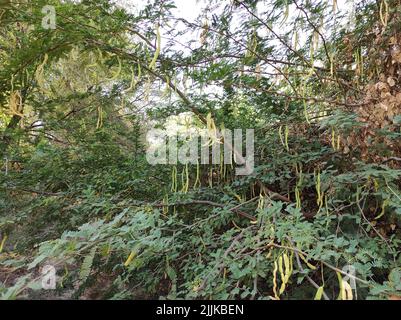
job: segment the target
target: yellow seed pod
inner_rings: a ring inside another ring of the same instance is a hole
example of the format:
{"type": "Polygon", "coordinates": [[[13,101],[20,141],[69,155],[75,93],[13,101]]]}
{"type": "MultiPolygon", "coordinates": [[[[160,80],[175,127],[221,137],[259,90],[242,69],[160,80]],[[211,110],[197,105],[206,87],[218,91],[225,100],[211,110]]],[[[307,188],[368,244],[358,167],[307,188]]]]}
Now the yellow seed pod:
{"type": "Polygon", "coordinates": [[[117,71],[113,74],[112,78],[107,79],[110,81],[116,80],[119,76],[121,74],[122,66],[121,60],[117,55],[118,66],[117,71]]]}
{"type": "Polygon", "coordinates": [[[313,40],[312,38],[313,42],[312,44],[313,48],[313,52],[317,51],[317,50],[319,46],[319,35],[317,31],[314,31],[313,36],[313,40]]]}
{"type": "Polygon", "coordinates": [[[288,126],[286,126],[285,131],[285,146],[288,153],[289,151],[288,138],[289,134],[289,130],[288,126]]]}
{"type": "Polygon", "coordinates": [[[258,203],[257,209],[263,209],[264,207],[265,200],[263,196],[262,197],[262,193],[260,193],[258,203]]]}
{"type": "Polygon", "coordinates": [[[273,289],[274,297],[277,299],[279,299],[279,296],[277,292],[277,286],[278,288],[277,279],[277,272],[278,268],[277,261],[274,262],[273,279],[273,289]]]}
{"type": "Polygon", "coordinates": [[[99,105],[97,109],[98,113],[98,117],[96,129],[100,129],[102,127],[103,123],[103,113],[101,105],[99,105]]]}
{"type": "Polygon", "coordinates": [[[186,164],[184,169],[185,171],[184,187],[183,190],[184,193],[187,193],[189,189],[189,166],[190,165],[186,164]]]}
{"type": "Polygon", "coordinates": [[[203,27],[203,29],[200,36],[200,44],[203,45],[206,43],[208,33],[209,29],[209,26],[207,21],[205,21],[205,24],[204,22],[202,29],[203,27]]]}
{"type": "Polygon", "coordinates": [[[206,125],[209,139],[205,146],[211,146],[217,143],[221,143],[220,139],[218,137],[217,132],[217,128],[213,119],[211,113],[209,113],[206,118],[206,125]]]}
{"type": "Polygon", "coordinates": [[[298,42],[299,35],[298,34],[298,30],[295,31],[294,40],[294,50],[297,50],[298,42]]]}
{"type": "Polygon", "coordinates": [[[155,69],[157,60],[160,54],[161,48],[161,37],[159,25],[157,25],[156,28],[156,48],[155,53],[151,62],[149,66],[149,69],[153,70],[155,69]]]}
{"type": "Polygon", "coordinates": [[[290,261],[286,253],[284,253],[283,256],[284,265],[285,269],[285,277],[286,281],[285,282],[287,283],[291,274],[290,261]]]}
{"type": "Polygon", "coordinates": [[[287,20],[289,16],[289,5],[288,0],[285,0],[285,9],[282,22],[281,21],[280,27],[284,25],[284,24],[287,20]]]}
{"type": "Polygon", "coordinates": [[[324,286],[320,286],[322,287],[319,287],[314,298],[314,300],[321,300],[323,294],[324,286]]]}
{"type": "Polygon", "coordinates": [[[332,128],[332,134],[331,132],[332,136],[332,146],[333,150],[337,151],[336,150],[335,137],[335,130],[336,129],[332,128]]]}
{"type": "Polygon", "coordinates": [[[261,65],[259,64],[258,63],[255,70],[256,76],[256,78],[258,81],[261,80],[261,65]]]}
{"type": "Polygon", "coordinates": [[[165,196],[163,199],[163,204],[166,206],[163,206],[163,213],[164,215],[168,215],[169,210],[168,208],[169,200],[167,192],[165,196]]]}
{"type": "Polygon", "coordinates": [[[285,146],[285,145],[282,133],[282,126],[280,126],[279,129],[279,134],[280,140],[282,145],[285,146]]]}
{"type": "Polygon", "coordinates": [[[301,208],[301,205],[300,192],[298,188],[298,186],[296,186],[295,189],[296,204],[296,208],[301,208]]]}
{"type": "Polygon", "coordinates": [[[324,195],[322,192],[321,187],[321,182],[320,171],[318,168],[317,175],[315,170],[316,182],[316,186],[315,186],[317,194],[317,204],[319,207],[319,211],[323,205],[324,195]]]}
{"type": "Polygon", "coordinates": [[[37,67],[35,74],[35,78],[38,84],[39,88],[43,91],[44,91],[44,67],[46,64],[48,60],[48,55],[46,54],[45,53],[43,62],[37,67]]]}
{"type": "Polygon", "coordinates": [[[351,285],[347,282],[343,280],[343,289],[344,293],[343,294],[343,298],[345,295],[345,299],[342,300],[353,300],[353,294],[351,285]]]}
{"type": "Polygon", "coordinates": [[[132,261],[135,257],[136,255],[136,251],[131,251],[131,252],[124,264],[125,267],[128,267],[132,261]]]}
{"type": "Polygon", "coordinates": [[[381,218],[383,215],[384,217],[386,207],[387,207],[389,203],[389,199],[385,199],[382,204],[381,208],[381,212],[376,218],[375,216],[375,220],[377,220],[381,218]]]}
{"type": "Polygon", "coordinates": [[[22,99],[21,95],[19,91],[12,91],[9,98],[9,113],[12,115],[16,115],[20,117],[23,117],[22,109],[23,109],[22,103],[22,99]]]}
{"type": "Polygon", "coordinates": [[[177,192],[177,168],[175,165],[172,170],[172,181],[171,192],[177,192]]]}
{"type": "Polygon", "coordinates": [[[310,122],[308,113],[307,108],[306,100],[305,98],[303,99],[304,113],[305,119],[310,126],[311,123],[310,122]]]}
{"type": "Polygon", "coordinates": [[[209,171],[209,187],[212,188],[213,188],[213,168],[211,167],[209,171]]]}
{"type": "Polygon", "coordinates": [[[338,280],[339,282],[340,292],[338,297],[337,300],[353,300],[353,296],[352,289],[350,285],[347,281],[343,280],[342,275],[341,276],[340,272],[336,272],[337,274],[338,280]]]}
{"type": "Polygon", "coordinates": [[[305,257],[304,257],[302,253],[298,253],[299,256],[311,270],[316,270],[316,267],[309,263],[305,257]]]}
{"type": "Polygon", "coordinates": [[[270,258],[272,255],[273,250],[271,248],[266,256],[266,259],[270,259],[270,258]]]}
{"type": "Polygon", "coordinates": [[[389,8],[387,0],[382,0],[380,4],[379,14],[380,18],[381,21],[385,29],[387,26],[389,14],[389,8]]]}
{"type": "Polygon", "coordinates": [[[340,150],[341,144],[341,138],[339,134],[337,137],[337,143],[336,148],[337,146],[337,151],[340,150]]]}
{"type": "Polygon", "coordinates": [[[4,236],[0,244],[0,252],[1,254],[4,248],[5,243],[8,237],[9,236],[5,235],[4,236]]]}
{"type": "Polygon", "coordinates": [[[281,277],[282,281],[285,277],[284,275],[283,262],[283,257],[281,256],[279,256],[278,260],[278,264],[279,270],[281,277]]]}
{"type": "Polygon", "coordinates": [[[138,62],[138,75],[136,78],[135,75],[133,67],[131,67],[131,79],[130,86],[126,91],[125,89],[124,93],[128,93],[135,89],[135,88],[139,81],[141,77],[141,66],[138,62]]]}

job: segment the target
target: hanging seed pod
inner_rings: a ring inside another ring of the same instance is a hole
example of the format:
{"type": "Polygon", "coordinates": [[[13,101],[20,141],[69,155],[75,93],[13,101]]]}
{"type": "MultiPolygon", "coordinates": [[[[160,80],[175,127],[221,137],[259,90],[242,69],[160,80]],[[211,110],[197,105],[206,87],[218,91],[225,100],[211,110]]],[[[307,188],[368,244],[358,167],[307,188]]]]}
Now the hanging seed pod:
{"type": "Polygon", "coordinates": [[[8,237],[9,236],[5,235],[4,236],[0,244],[0,252],[1,254],[5,245],[5,243],[8,237]]]}
{"type": "Polygon", "coordinates": [[[208,135],[209,140],[205,146],[211,146],[217,143],[221,143],[220,139],[218,138],[217,129],[217,128],[213,119],[211,113],[209,113],[206,118],[206,124],[208,135]]]}
{"type": "Polygon", "coordinates": [[[315,178],[316,182],[315,186],[317,194],[317,198],[316,202],[319,207],[319,212],[322,207],[324,203],[324,194],[321,189],[321,182],[320,171],[318,168],[317,173],[317,175],[315,170],[315,178]]]}
{"type": "Polygon", "coordinates": [[[261,63],[257,64],[255,71],[256,75],[257,82],[258,81],[262,80],[261,79],[261,66],[260,64],[261,63]]]}
{"type": "Polygon", "coordinates": [[[200,37],[200,43],[202,46],[206,43],[207,39],[208,31],[209,33],[209,28],[208,21],[205,21],[204,25],[203,23],[202,31],[200,37]]]}
{"type": "Polygon", "coordinates": [[[255,29],[250,36],[248,38],[247,50],[245,56],[247,58],[252,58],[255,56],[255,52],[257,48],[258,45],[257,34],[255,29]]]}
{"type": "Polygon", "coordinates": [[[297,186],[295,189],[296,204],[296,208],[299,208],[297,209],[301,208],[301,205],[300,192],[297,186]]]}
{"type": "Polygon", "coordinates": [[[321,300],[323,294],[324,288],[324,286],[320,286],[322,287],[319,287],[314,298],[314,300],[321,300]]]}
{"type": "Polygon", "coordinates": [[[297,26],[295,26],[294,42],[294,50],[297,50],[299,38],[298,30],[297,29],[296,30],[297,26]]]}
{"type": "Polygon", "coordinates": [[[278,268],[277,261],[274,261],[273,278],[273,289],[274,297],[277,299],[279,299],[279,296],[277,290],[278,286],[277,281],[277,274],[278,268]]]}
{"type": "Polygon", "coordinates": [[[35,74],[35,78],[38,84],[39,88],[43,91],[45,91],[44,84],[44,67],[46,64],[48,60],[48,55],[46,54],[45,53],[43,62],[40,64],[36,70],[35,74]]]}
{"type": "Polygon", "coordinates": [[[220,181],[224,181],[224,154],[222,153],[220,153],[220,171],[219,169],[220,177],[220,181]]]}
{"type": "Polygon", "coordinates": [[[175,165],[172,170],[171,176],[172,174],[171,185],[171,192],[177,192],[177,168],[175,165]]]}
{"type": "Polygon", "coordinates": [[[331,142],[333,150],[336,151],[335,136],[335,130],[332,126],[332,131],[331,135],[332,137],[331,142]]]}
{"type": "Polygon", "coordinates": [[[308,261],[305,256],[301,253],[298,253],[298,254],[301,259],[311,270],[315,270],[317,269],[316,266],[315,266],[308,262],[308,261]]]}
{"type": "Polygon", "coordinates": [[[289,5],[288,0],[284,0],[285,9],[284,12],[283,19],[280,25],[281,28],[287,20],[289,16],[289,5]]]}
{"type": "Polygon", "coordinates": [[[283,255],[279,257],[279,267],[281,276],[282,284],[279,292],[280,296],[285,290],[287,284],[292,273],[292,259],[290,260],[287,254],[288,253],[283,253],[283,255]],[[284,269],[283,266],[283,262],[284,264],[284,269]]]}
{"type": "Polygon", "coordinates": [[[313,43],[314,51],[315,53],[318,49],[319,45],[319,35],[317,31],[316,30],[313,34],[313,43]]]}
{"type": "Polygon", "coordinates": [[[289,151],[289,146],[288,141],[289,133],[289,129],[287,125],[285,128],[285,146],[288,153],[289,151]]]}
{"type": "Polygon", "coordinates": [[[166,206],[163,206],[163,213],[164,215],[168,215],[169,210],[168,207],[169,202],[168,193],[166,193],[165,197],[163,199],[163,204],[166,206]]]}
{"type": "Polygon", "coordinates": [[[136,255],[136,251],[131,251],[131,252],[124,264],[125,267],[128,267],[132,261],[135,257],[136,255]]]}
{"type": "Polygon", "coordinates": [[[336,272],[338,278],[340,290],[337,300],[353,300],[353,295],[351,286],[349,285],[347,281],[343,280],[342,276],[340,272],[336,272]]]}
{"type": "Polygon", "coordinates": [[[265,204],[265,200],[262,194],[262,192],[260,192],[259,197],[257,208],[258,210],[262,210],[264,208],[265,204]]]}
{"type": "Polygon", "coordinates": [[[302,166],[300,165],[299,171],[298,169],[298,165],[296,164],[295,166],[298,177],[295,189],[296,204],[296,208],[301,208],[301,197],[300,190],[302,186],[303,180],[302,166]]]}
{"type": "Polygon", "coordinates": [[[139,62],[138,63],[138,74],[136,78],[135,75],[133,67],[131,67],[131,80],[130,87],[126,90],[124,92],[125,94],[130,92],[134,90],[136,87],[136,86],[140,80],[141,76],[141,66],[139,62]]]}
{"type": "Polygon", "coordinates": [[[193,187],[195,190],[198,186],[198,184],[200,188],[201,187],[200,174],[200,168],[199,161],[197,161],[196,170],[196,179],[193,187]]]}
{"type": "Polygon", "coordinates": [[[147,103],[149,100],[149,99],[151,91],[151,87],[152,83],[150,77],[146,83],[144,95],[144,99],[147,103]]]}
{"type": "Polygon", "coordinates": [[[98,118],[97,122],[96,129],[100,129],[102,127],[103,123],[103,116],[102,107],[99,105],[97,109],[98,114],[98,118]]]}
{"type": "Polygon", "coordinates": [[[171,89],[169,83],[170,85],[170,79],[166,74],[166,86],[164,91],[162,95],[162,97],[166,97],[170,95],[171,93],[171,89]]]}
{"type": "Polygon", "coordinates": [[[156,29],[156,49],[152,60],[149,66],[149,69],[153,70],[155,69],[157,60],[160,54],[161,48],[161,38],[159,24],[157,24],[156,29]]]}
{"type": "Polygon", "coordinates": [[[306,97],[305,98],[307,89],[306,83],[306,79],[304,79],[303,84],[301,91],[303,100],[304,114],[306,121],[310,126],[310,122],[307,108],[306,97]]]}
{"type": "Polygon", "coordinates": [[[337,151],[339,151],[340,150],[341,138],[339,134],[337,137],[337,144],[336,148],[337,146],[337,151]]]}
{"type": "Polygon", "coordinates": [[[181,177],[182,187],[182,191],[183,193],[187,193],[189,189],[189,168],[187,163],[183,169],[181,177]]]}
{"type": "Polygon", "coordinates": [[[13,91],[10,93],[9,102],[9,109],[10,109],[9,113],[12,115],[16,115],[20,117],[23,117],[23,115],[22,111],[23,107],[22,98],[20,93],[17,89],[17,91],[13,91]]]}
{"type": "Polygon", "coordinates": [[[117,55],[118,66],[117,70],[112,77],[112,78],[107,79],[110,81],[116,80],[119,76],[121,74],[122,68],[122,64],[120,59],[117,55]]]}
{"type": "Polygon", "coordinates": [[[380,4],[379,15],[380,15],[380,19],[384,28],[386,28],[388,23],[389,12],[389,8],[387,0],[382,0],[380,4]]]}

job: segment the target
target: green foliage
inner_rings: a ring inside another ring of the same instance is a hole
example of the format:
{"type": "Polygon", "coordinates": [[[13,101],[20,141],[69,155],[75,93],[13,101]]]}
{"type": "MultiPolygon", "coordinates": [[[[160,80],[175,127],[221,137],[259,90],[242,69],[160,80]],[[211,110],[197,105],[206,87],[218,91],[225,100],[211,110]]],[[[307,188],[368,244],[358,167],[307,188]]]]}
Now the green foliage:
{"type": "MultiPolygon", "coordinates": [[[[368,51],[366,40],[381,21],[373,1],[358,1],[353,36],[339,23],[345,12],[333,12],[332,4],[325,1],[230,1],[215,3],[215,13],[205,23],[206,9],[194,23],[174,17],[174,1],[151,1],[133,13],[106,1],[57,1],[14,2],[0,9],[0,153],[4,161],[0,174],[0,298],[5,299],[45,297],[40,285],[39,269],[48,263],[56,267],[58,282],[54,296],[68,298],[91,298],[94,290],[97,298],[120,299],[153,298],[176,299],[336,299],[344,295],[345,266],[353,266],[356,271],[356,289],[352,288],[353,299],[387,299],[400,297],[401,233],[401,173],[399,162],[400,114],[388,115],[389,126],[374,127],[361,116],[361,108],[367,106],[363,84],[376,83],[386,71],[369,60],[358,61],[346,41],[368,51]],[[151,126],[163,127],[167,118],[185,111],[194,112],[194,126],[204,128],[204,120],[209,113],[219,128],[254,128],[256,165],[252,176],[236,177],[232,166],[189,166],[187,176],[185,165],[150,166],[145,158],[145,134],[151,126]],[[57,29],[47,31],[40,26],[42,5],[54,4],[57,15],[57,29]],[[16,91],[21,99],[18,108],[10,106],[16,91]],[[176,46],[182,36],[191,49],[176,46]],[[194,34],[200,34],[200,40],[187,40],[194,34]],[[332,30],[319,36],[316,29],[332,30]],[[299,14],[290,14],[289,7],[299,14]]],[[[383,35],[397,35],[397,15],[392,15],[383,35]]],[[[400,9],[396,1],[388,0],[392,13],[400,9]]]]}

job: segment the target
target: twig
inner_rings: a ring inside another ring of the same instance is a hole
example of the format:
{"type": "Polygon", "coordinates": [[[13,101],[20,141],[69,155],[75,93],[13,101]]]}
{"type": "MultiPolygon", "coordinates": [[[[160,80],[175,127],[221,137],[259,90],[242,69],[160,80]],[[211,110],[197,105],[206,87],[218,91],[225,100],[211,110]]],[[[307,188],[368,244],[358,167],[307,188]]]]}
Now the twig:
{"type": "MultiPolygon", "coordinates": [[[[161,207],[186,205],[197,204],[201,204],[222,208],[226,208],[226,206],[225,205],[206,200],[195,200],[188,202],[184,202],[165,204],[158,203],[156,204],[149,204],[150,206],[155,207],[161,207]]],[[[246,204],[247,203],[243,203],[235,207],[227,209],[231,211],[238,213],[239,215],[249,219],[253,221],[254,221],[258,220],[253,216],[249,214],[238,209],[241,206],[246,204]]],[[[253,201],[256,199],[250,199],[253,201]]],[[[251,201],[247,201],[248,204],[251,201]]]]}
{"type": "MultiPolygon", "coordinates": [[[[299,253],[295,251],[294,252],[296,259],[297,264],[301,272],[304,273],[304,268],[303,268],[299,257],[299,253]]],[[[321,288],[320,287],[314,280],[307,275],[306,274],[306,278],[311,284],[313,286],[317,289],[321,288]]],[[[325,300],[330,300],[328,296],[323,289],[323,296],[325,300]]],[[[287,237],[293,246],[295,245],[289,237],[287,237]]]]}

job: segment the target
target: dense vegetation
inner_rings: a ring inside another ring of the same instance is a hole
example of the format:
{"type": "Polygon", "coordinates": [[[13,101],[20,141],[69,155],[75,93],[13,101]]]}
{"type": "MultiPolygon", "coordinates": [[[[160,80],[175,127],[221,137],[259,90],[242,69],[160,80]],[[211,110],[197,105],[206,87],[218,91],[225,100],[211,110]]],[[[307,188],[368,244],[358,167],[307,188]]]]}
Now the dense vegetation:
{"type": "Polygon", "coordinates": [[[173,0],[134,1],[7,0],[0,3],[0,153],[2,161],[0,179],[0,296],[4,299],[42,298],[131,299],[155,298],[224,299],[400,299],[401,293],[401,11],[401,0],[352,1],[302,0],[204,0],[198,18],[190,21],[179,16],[173,0]],[[182,127],[255,128],[255,169],[251,175],[237,176],[232,165],[150,165],[146,158],[146,132],[153,127],[163,128],[168,121],[181,122],[182,127]],[[57,269],[57,290],[41,290],[42,267],[51,264],[57,269]],[[45,5],[55,6],[55,28],[44,28],[45,5]]]}

